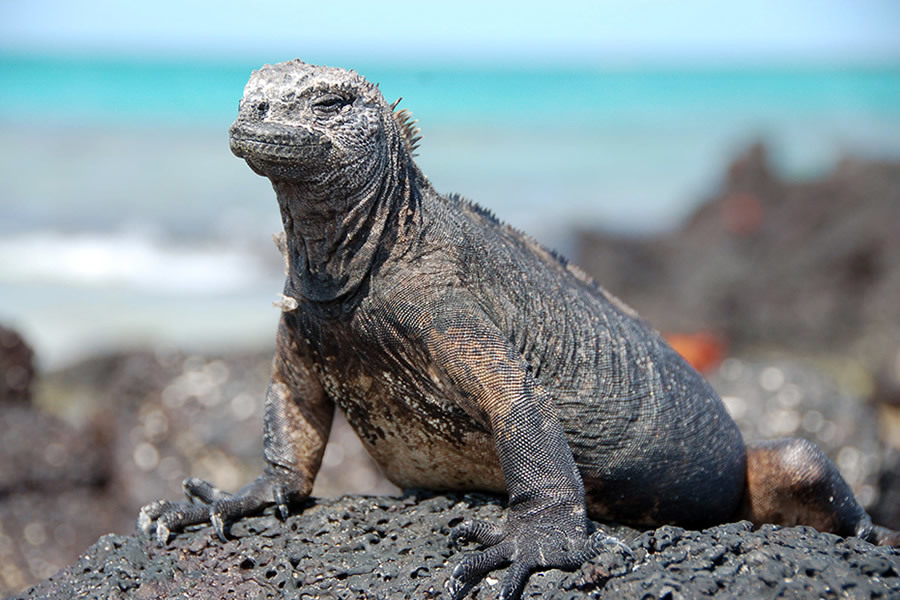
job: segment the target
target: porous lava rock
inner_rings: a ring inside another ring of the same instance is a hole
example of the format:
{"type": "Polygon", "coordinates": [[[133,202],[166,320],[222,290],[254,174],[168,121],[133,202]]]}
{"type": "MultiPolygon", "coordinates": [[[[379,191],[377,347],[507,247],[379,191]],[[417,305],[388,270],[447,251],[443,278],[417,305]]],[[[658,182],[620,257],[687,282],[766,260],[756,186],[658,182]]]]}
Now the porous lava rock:
{"type": "MultiPolygon", "coordinates": [[[[146,535],[106,535],[88,549],[76,563],[14,598],[33,600],[57,598],[121,599],[130,598],[182,599],[219,598],[363,599],[444,598],[443,587],[454,564],[474,548],[454,548],[447,537],[452,527],[467,518],[501,519],[503,507],[497,498],[478,494],[438,495],[418,492],[399,497],[346,496],[335,500],[311,500],[295,515],[282,522],[269,512],[233,523],[229,542],[219,542],[209,526],[196,527],[178,535],[164,548],[146,535]]],[[[669,525],[645,532],[622,527],[600,526],[626,540],[636,553],[633,561],[620,554],[602,554],[572,573],[551,570],[533,575],[522,597],[526,599],[641,598],[887,598],[900,597],[900,550],[877,547],[855,538],[845,539],[804,527],[788,528],[765,526],[755,531],[743,521],[694,532],[669,525]]],[[[469,599],[495,598],[501,572],[490,574],[466,592],[469,599]]]]}

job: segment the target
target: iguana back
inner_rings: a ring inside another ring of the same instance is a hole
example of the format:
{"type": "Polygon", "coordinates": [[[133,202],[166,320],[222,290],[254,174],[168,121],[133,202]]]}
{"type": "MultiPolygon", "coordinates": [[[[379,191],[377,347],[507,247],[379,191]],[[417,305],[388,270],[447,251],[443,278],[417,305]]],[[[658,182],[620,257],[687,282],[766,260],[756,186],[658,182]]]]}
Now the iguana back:
{"type": "Polygon", "coordinates": [[[410,273],[454,273],[452,293],[464,297],[493,323],[527,363],[537,383],[551,396],[587,489],[588,508],[593,518],[612,518],[637,523],[678,522],[684,524],[715,523],[735,513],[744,485],[744,445],[738,430],[714,390],[648,323],[573,265],[524,234],[504,224],[483,209],[455,196],[442,196],[427,188],[421,199],[427,233],[422,239],[421,257],[409,261],[410,273]],[[714,507],[708,499],[714,493],[719,497],[714,507]],[[659,502],[662,489],[671,501],[659,502]]]}

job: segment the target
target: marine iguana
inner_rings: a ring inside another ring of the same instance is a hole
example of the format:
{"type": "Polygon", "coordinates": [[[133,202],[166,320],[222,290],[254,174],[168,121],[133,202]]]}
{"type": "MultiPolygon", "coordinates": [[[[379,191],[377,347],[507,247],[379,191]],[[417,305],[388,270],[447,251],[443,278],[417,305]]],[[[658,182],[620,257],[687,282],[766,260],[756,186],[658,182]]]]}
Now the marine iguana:
{"type": "Polygon", "coordinates": [[[193,477],[183,483],[189,502],[158,501],[142,508],[138,525],[165,544],[174,530],[209,521],[224,540],[226,523],[274,504],[285,517],[289,506],[309,495],[324,452],[335,405],[343,412],[389,480],[403,488],[482,490],[509,494],[505,523],[465,522],[451,532],[455,540],[477,541],[489,548],[463,557],[446,582],[449,595],[458,599],[469,584],[493,570],[509,564],[499,598],[518,598],[532,571],[554,567],[572,569],[603,549],[629,551],[622,542],[591,529],[588,517],[645,525],[671,523],[697,527],[745,517],[759,523],[804,524],[881,543],[898,543],[899,534],[872,524],[833,464],[807,441],[789,439],[746,446],[716,393],[644,320],[573,265],[470,201],[436,192],[412,159],[420,135],[408,112],[395,110],[372,84],[353,71],[309,65],[297,60],[263,67],[251,75],[229,134],[232,152],[273,184],[285,230],[279,241],[288,266],[272,378],[266,394],[264,429],[265,472],[233,496],[193,477]]]}

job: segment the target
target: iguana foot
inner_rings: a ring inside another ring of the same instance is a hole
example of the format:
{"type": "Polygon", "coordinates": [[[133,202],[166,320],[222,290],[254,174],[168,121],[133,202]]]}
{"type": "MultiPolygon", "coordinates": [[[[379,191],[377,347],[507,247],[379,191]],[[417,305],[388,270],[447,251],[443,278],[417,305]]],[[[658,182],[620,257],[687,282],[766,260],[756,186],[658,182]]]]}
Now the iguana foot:
{"type": "Polygon", "coordinates": [[[235,494],[224,492],[207,482],[196,478],[187,478],[182,485],[188,502],[157,501],[142,507],[137,522],[138,528],[148,535],[156,522],[156,538],[160,545],[166,545],[174,531],[180,531],[189,526],[208,522],[212,524],[220,539],[227,542],[225,527],[226,522],[258,512],[267,506],[276,505],[283,519],[289,515],[288,503],[296,495],[293,491],[300,487],[288,478],[275,475],[265,474],[235,494]]]}
{"type": "Polygon", "coordinates": [[[900,547],[900,531],[896,531],[882,526],[873,525],[866,539],[872,543],[885,546],[900,547]]]}
{"type": "Polygon", "coordinates": [[[632,550],[621,541],[600,531],[588,536],[583,509],[559,508],[524,513],[510,513],[505,528],[483,521],[466,521],[455,528],[450,534],[454,542],[474,541],[489,548],[466,556],[453,570],[446,587],[450,600],[460,600],[467,588],[489,572],[507,565],[511,565],[501,585],[498,600],[515,600],[519,598],[531,572],[552,568],[575,570],[588,559],[606,550],[618,550],[633,558],[632,550]]]}

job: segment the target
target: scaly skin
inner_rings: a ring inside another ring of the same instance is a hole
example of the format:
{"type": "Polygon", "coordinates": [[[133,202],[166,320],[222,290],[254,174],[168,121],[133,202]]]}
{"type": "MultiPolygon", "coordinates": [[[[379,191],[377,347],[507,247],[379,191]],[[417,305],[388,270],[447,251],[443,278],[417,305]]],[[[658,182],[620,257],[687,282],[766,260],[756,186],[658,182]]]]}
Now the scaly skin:
{"type": "Polygon", "coordinates": [[[804,520],[846,535],[855,533],[884,542],[897,541],[888,530],[874,528],[831,463],[796,440],[748,449],[712,388],[636,314],[574,267],[475,205],[435,191],[411,158],[418,136],[407,114],[394,112],[375,87],[354,72],[290,62],[262,68],[251,76],[231,131],[231,150],[273,183],[285,228],[279,242],[288,266],[273,374],[266,398],[264,475],[233,496],[195,478],[184,482],[189,503],[156,502],[143,508],[139,523],[146,532],[154,526],[161,543],[183,526],[210,521],[224,540],[226,522],[275,504],[285,516],[289,505],[308,496],[322,458],[335,405],[343,412],[387,477],[399,486],[508,492],[510,505],[504,525],[468,521],[452,532],[455,540],[475,540],[489,548],[466,556],[453,570],[446,589],[456,599],[483,574],[510,563],[499,597],[517,598],[534,569],[573,568],[604,549],[630,552],[625,544],[591,530],[588,516],[640,524],[676,523],[698,527],[742,516],[789,523],[804,520]]]}

